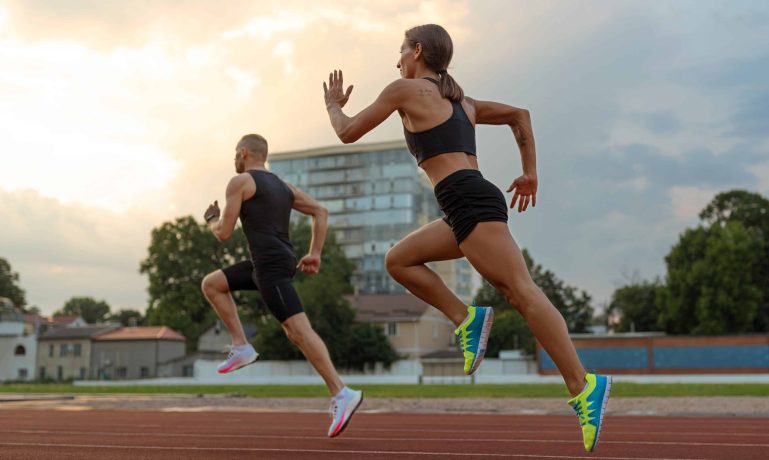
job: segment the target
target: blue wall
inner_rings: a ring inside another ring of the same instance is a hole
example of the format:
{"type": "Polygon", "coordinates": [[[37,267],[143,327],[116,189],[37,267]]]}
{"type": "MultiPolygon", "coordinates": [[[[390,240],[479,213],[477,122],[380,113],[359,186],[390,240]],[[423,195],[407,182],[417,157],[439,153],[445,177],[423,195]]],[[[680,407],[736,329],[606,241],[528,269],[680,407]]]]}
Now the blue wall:
{"type": "MultiPolygon", "coordinates": [[[[643,347],[625,347],[599,348],[578,348],[577,351],[579,357],[586,369],[646,369],[648,366],[647,348],[643,347]]],[[[545,370],[556,369],[554,362],[544,350],[540,348],[540,369],[545,370]]]]}
{"type": "MultiPolygon", "coordinates": [[[[769,368],[769,344],[760,344],[746,345],[708,345],[686,346],[653,346],[653,368],[658,369],[733,368],[769,368]]],[[[645,371],[649,368],[649,358],[646,347],[628,347],[616,346],[614,347],[595,347],[577,348],[577,353],[586,369],[623,369],[645,371]]],[[[544,349],[539,348],[540,369],[544,371],[555,370],[556,366],[544,349]]]]}
{"type": "Polygon", "coordinates": [[[685,347],[665,346],[654,347],[654,367],[667,369],[674,368],[736,368],[769,367],[769,345],[712,345],[710,346],[689,346],[685,347]]]}

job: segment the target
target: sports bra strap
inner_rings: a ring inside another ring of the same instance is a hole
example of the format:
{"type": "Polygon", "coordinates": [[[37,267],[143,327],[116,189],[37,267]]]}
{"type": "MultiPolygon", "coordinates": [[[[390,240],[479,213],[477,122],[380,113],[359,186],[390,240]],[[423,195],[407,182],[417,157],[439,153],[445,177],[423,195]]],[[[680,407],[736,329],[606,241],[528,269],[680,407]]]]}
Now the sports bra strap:
{"type": "Polygon", "coordinates": [[[431,77],[423,77],[423,79],[430,81],[435,84],[438,85],[440,85],[438,80],[435,79],[431,77]]]}

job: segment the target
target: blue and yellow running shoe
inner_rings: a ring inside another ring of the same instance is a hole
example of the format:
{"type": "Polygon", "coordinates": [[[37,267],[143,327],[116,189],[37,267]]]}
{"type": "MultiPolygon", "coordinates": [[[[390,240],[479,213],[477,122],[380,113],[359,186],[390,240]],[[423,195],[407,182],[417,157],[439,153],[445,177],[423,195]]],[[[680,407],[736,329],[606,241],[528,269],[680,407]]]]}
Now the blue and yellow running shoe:
{"type": "Polygon", "coordinates": [[[581,393],[570,400],[568,402],[577,414],[582,432],[585,450],[589,452],[593,450],[598,442],[606,407],[610,394],[612,380],[611,376],[605,376],[592,373],[588,373],[585,378],[587,384],[585,388],[581,393]]]}
{"type": "Polygon", "coordinates": [[[467,318],[458,326],[454,333],[459,337],[460,345],[464,355],[465,362],[464,367],[464,371],[466,375],[472,375],[481,363],[486,351],[488,339],[494,316],[492,307],[485,307],[469,306],[467,318]]]}

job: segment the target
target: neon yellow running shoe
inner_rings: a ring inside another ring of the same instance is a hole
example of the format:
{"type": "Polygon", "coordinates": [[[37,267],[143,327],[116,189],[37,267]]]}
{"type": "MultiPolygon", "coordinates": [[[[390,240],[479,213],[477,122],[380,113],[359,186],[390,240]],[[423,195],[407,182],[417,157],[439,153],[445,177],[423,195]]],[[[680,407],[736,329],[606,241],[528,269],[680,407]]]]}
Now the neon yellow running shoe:
{"type": "Polygon", "coordinates": [[[587,385],[583,391],[568,402],[576,413],[578,417],[582,432],[585,450],[589,452],[593,450],[597,444],[601,430],[606,407],[610,394],[612,380],[611,376],[605,376],[592,373],[588,373],[585,378],[587,385]]]}
{"type": "Polygon", "coordinates": [[[464,371],[466,375],[472,375],[481,363],[486,351],[489,334],[493,320],[493,309],[490,307],[485,307],[469,306],[467,317],[454,332],[459,338],[460,345],[464,355],[464,371]]]}

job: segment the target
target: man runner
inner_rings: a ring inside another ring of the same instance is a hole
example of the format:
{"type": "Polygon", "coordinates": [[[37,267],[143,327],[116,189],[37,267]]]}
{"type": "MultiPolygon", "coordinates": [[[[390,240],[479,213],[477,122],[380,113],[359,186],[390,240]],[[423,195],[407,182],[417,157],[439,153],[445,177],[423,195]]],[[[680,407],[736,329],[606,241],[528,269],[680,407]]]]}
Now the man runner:
{"type": "Polygon", "coordinates": [[[228,357],[218,368],[219,374],[232,372],[256,361],[258,354],[247,341],[230,292],[241,290],[259,290],[269,309],[281,324],[290,340],[298,347],[325,382],[332,397],[330,412],[333,418],[327,436],[334,437],[342,433],[362,399],[362,392],[353,390],[343,384],[331,360],[326,346],[311,325],[291,281],[297,268],[310,275],[319,273],[322,250],[327,230],[327,210],[309,195],[284,182],[265,167],[268,151],[267,141],[258,134],[247,134],[236,145],[235,166],[237,174],[227,184],[225,208],[221,212],[216,201],[205,210],[204,218],[209,228],[220,242],[231,237],[239,216],[248,242],[251,259],[208,274],[202,281],[202,291],[227,328],[232,338],[232,346],[228,357]],[[312,235],[309,252],[297,264],[288,233],[291,209],[312,216],[312,235]]]}

